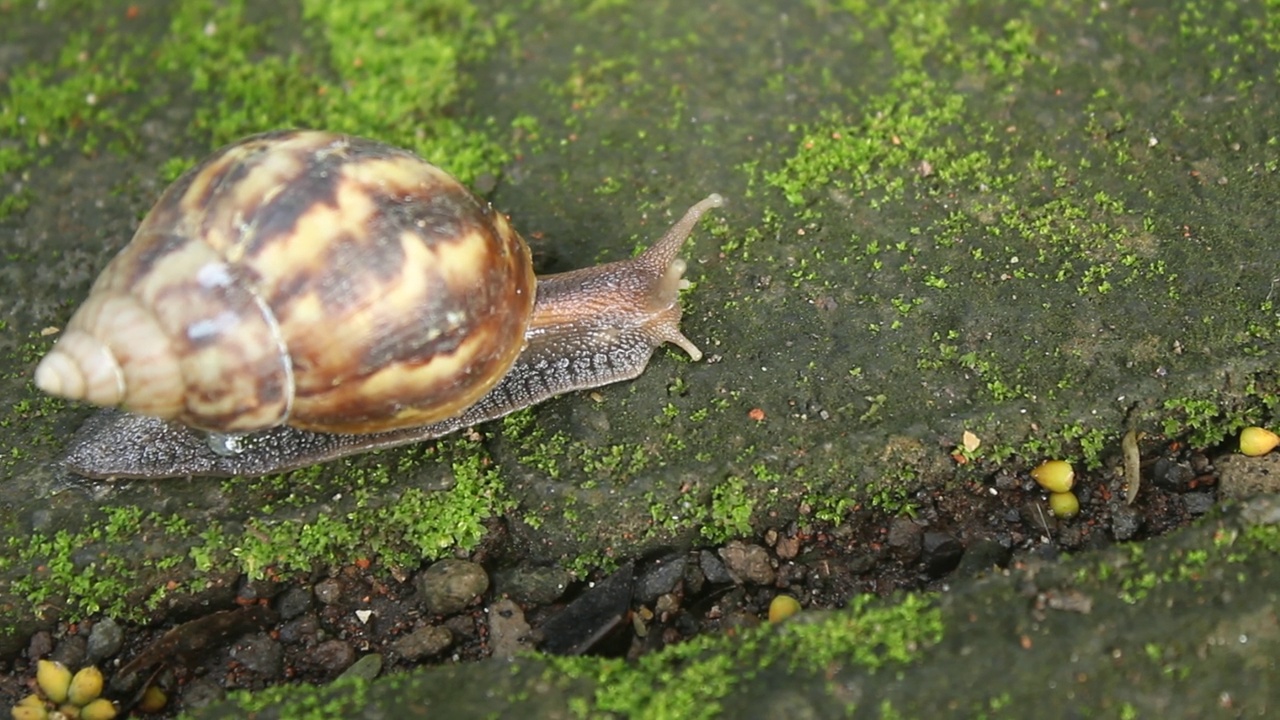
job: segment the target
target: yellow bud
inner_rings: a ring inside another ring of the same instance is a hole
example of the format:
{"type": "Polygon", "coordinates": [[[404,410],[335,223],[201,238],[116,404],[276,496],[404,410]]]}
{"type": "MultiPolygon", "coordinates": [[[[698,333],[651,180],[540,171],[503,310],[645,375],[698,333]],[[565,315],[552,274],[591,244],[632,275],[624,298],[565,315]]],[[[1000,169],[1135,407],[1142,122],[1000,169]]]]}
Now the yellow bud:
{"type": "Polygon", "coordinates": [[[47,720],[48,715],[43,705],[35,706],[20,704],[11,708],[11,716],[13,720],[47,720]]]}
{"type": "Polygon", "coordinates": [[[1043,463],[1031,471],[1032,478],[1043,488],[1054,493],[1067,493],[1074,485],[1074,470],[1068,462],[1061,460],[1051,460],[1043,463]]]}
{"type": "Polygon", "coordinates": [[[164,691],[155,685],[151,685],[146,688],[141,699],[135,708],[139,711],[146,713],[156,713],[163,709],[167,703],[167,697],[164,691]]]}
{"type": "Polygon", "coordinates": [[[793,597],[789,595],[781,594],[774,597],[769,606],[768,615],[769,622],[774,623],[778,623],[798,613],[801,609],[800,603],[793,597]]]}
{"type": "Polygon", "coordinates": [[[112,720],[117,717],[118,711],[112,702],[103,698],[98,698],[85,705],[80,711],[80,720],[112,720]]]}
{"type": "Polygon", "coordinates": [[[57,705],[66,702],[72,676],[70,670],[60,662],[47,660],[39,660],[37,668],[37,684],[47,698],[57,705]]]}
{"type": "Polygon", "coordinates": [[[1049,502],[1051,510],[1055,516],[1064,519],[1068,519],[1073,517],[1079,513],[1080,505],[1077,497],[1072,492],[1052,492],[1049,497],[1049,502]]]}
{"type": "Polygon", "coordinates": [[[1240,440],[1240,451],[1245,455],[1253,457],[1265,455],[1280,445],[1280,437],[1275,433],[1260,427],[1253,426],[1245,428],[1241,433],[1240,440]]]}
{"type": "Polygon", "coordinates": [[[87,666],[78,671],[72,679],[70,685],[67,698],[72,704],[83,707],[101,694],[103,687],[103,676],[100,670],[94,666],[87,666]]]}

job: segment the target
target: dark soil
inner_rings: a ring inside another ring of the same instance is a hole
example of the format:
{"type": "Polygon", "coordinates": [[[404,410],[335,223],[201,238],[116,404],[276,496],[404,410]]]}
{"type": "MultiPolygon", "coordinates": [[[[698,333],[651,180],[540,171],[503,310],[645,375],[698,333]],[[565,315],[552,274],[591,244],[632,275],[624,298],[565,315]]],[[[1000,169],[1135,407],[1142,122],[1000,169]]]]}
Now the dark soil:
{"type": "Polygon", "coordinates": [[[385,675],[422,664],[463,663],[534,646],[550,652],[636,657],[697,635],[765,622],[774,597],[790,594],[806,609],[842,607],[860,593],[888,594],[901,590],[944,591],[951,580],[1017,562],[1029,553],[1048,560],[1061,553],[1156,536],[1187,524],[1217,503],[1217,477],[1212,460],[1201,453],[1160,445],[1143,458],[1143,485],[1133,505],[1123,503],[1123,481],[1111,467],[1076,476],[1081,513],[1068,521],[1054,518],[1043,490],[1024,474],[964,467],[948,489],[916,493],[913,514],[893,516],[871,508],[855,508],[839,526],[818,522],[767,529],[764,536],[715,548],[700,548],[627,562],[613,574],[565,584],[570,576],[557,568],[525,568],[500,519],[493,520],[487,543],[457,567],[483,567],[469,582],[451,578],[434,587],[425,567],[416,577],[390,578],[375,567],[348,566],[333,574],[296,581],[243,583],[233,603],[209,605],[207,615],[177,618],[163,627],[123,627],[123,641],[104,645],[88,621],[36,634],[20,656],[0,659],[0,705],[10,706],[33,689],[36,659],[49,657],[76,668],[94,659],[109,680],[106,695],[128,709],[149,683],[163,688],[170,701],[156,717],[171,717],[237,689],[253,690],[283,683],[327,683],[345,672],[372,672],[357,658],[378,655],[385,675]],[[445,586],[462,592],[462,610],[439,612],[440,600],[429,596],[445,586]],[[516,601],[494,611],[503,595],[516,601]]]}

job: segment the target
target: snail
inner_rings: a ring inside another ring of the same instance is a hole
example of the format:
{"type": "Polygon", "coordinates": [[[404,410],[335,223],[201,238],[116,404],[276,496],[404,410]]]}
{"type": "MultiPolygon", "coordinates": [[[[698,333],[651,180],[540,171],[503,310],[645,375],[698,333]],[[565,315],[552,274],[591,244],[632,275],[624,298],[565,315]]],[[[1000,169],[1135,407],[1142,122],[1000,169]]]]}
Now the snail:
{"type": "Polygon", "coordinates": [[[140,225],[131,242],[108,264],[35,372],[35,384],[46,393],[108,407],[89,419],[69,445],[65,464],[76,474],[98,478],[261,475],[442,435],[501,416],[560,394],[637,377],[657,347],[672,342],[697,361],[703,354],[680,330],[679,291],[688,285],[678,250],[704,213],[724,203],[715,193],[694,205],[656,244],[629,260],[535,278],[528,246],[504,216],[443,171],[409,152],[370,139],[299,129],[254,135],[221,149],[169,186],[140,225]]]}

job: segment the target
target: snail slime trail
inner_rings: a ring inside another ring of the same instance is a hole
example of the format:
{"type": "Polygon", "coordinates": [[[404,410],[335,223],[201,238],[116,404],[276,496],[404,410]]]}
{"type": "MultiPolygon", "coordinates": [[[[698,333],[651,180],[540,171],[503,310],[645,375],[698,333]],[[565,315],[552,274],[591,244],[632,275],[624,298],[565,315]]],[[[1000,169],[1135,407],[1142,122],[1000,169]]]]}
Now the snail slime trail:
{"type": "Polygon", "coordinates": [[[44,392],[108,407],[89,419],[70,443],[65,463],[76,474],[97,478],[260,475],[448,434],[568,392],[634,378],[643,372],[655,348],[672,342],[698,361],[702,352],[680,332],[679,291],[688,286],[679,250],[704,213],[725,201],[715,193],[692,206],[668,232],[637,258],[535,278],[528,246],[505,217],[440,169],[407,151],[368,139],[316,131],[278,131],[245,138],[216,152],[166,189],[128,244],[105,268],[34,376],[44,392]]]}

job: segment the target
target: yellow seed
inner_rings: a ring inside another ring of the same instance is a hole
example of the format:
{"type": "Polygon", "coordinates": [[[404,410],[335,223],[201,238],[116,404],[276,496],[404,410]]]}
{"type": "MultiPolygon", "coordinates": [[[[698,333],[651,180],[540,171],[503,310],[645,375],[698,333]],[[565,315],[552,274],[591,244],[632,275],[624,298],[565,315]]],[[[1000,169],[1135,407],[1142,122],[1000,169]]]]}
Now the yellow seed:
{"type": "Polygon", "coordinates": [[[80,720],[112,720],[118,715],[118,711],[112,702],[103,698],[98,698],[85,705],[80,711],[80,720]]]}
{"type": "Polygon", "coordinates": [[[151,685],[146,688],[141,699],[136,707],[138,711],[146,713],[156,713],[163,709],[167,703],[167,697],[164,691],[155,685],[151,685]]]}
{"type": "Polygon", "coordinates": [[[1055,516],[1064,519],[1068,519],[1073,517],[1079,513],[1080,507],[1078,499],[1072,492],[1051,492],[1049,498],[1049,502],[1051,510],[1055,516]]]}
{"type": "Polygon", "coordinates": [[[67,698],[72,704],[83,707],[101,694],[103,687],[103,676],[100,670],[94,666],[87,666],[78,671],[72,679],[70,685],[67,698]]]}
{"type": "Polygon", "coordinates": [[[39,660],[37,668],[37,684],[46,697],[57,705],[66,701],[72,677],[70,670],[60,662],[47,660],[39,660]]]}
{"type": "Polygon", "coordinates": [[[801,609],[800,603],[793,597],[789,595],[781,594],[774,597],[770,604],[768,612],[768,618],[771,623],[778,623],[798,613],[801,609]]]}
{"type": "Polygon", "coordinates": [[[81,707],[68,703],[62,703],[55,712],[51,713],[51,720],[80,720],[81,707]]]}
{"type": "Polygon", "coordinates": [[[1043,463],[1031,471],[1032,478],[1042,487],[1050,492],[1059,493],[1067,493],[1074,485],[1074,470],[1068,462],[1061,460],[1051,460],[1043,463]]]}
{"type": "Polygon", "coordinates": [[[1280,445],[1280,437],[1275,433],[1260,427],[1253,426],[1245,428],[1241,433],[1240,440],[1240,449],[1243,454],[1253,457],[1265,455],[1280,445]]]}
{"type": "Polygon", "coordinates": [[[43,705],[35,706],[20,704],[11,708],[11,714],[12,720],[45,720],[49,717],[43,705]]]}
{"type": "Polygon", "coordinates": [[[18,706],[27,706],[44,708],[45,699],[38,694],[33,693],[24,697],[18,704],[18,706]]]}

